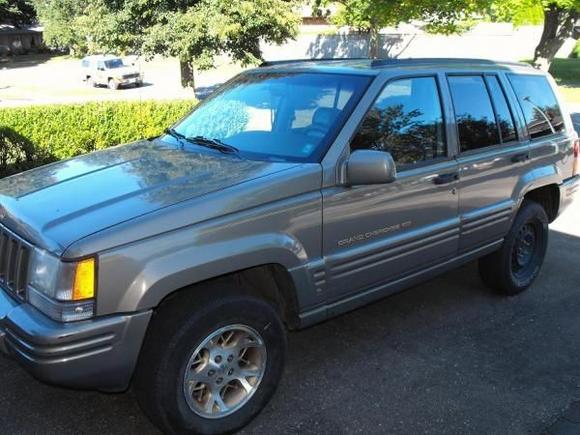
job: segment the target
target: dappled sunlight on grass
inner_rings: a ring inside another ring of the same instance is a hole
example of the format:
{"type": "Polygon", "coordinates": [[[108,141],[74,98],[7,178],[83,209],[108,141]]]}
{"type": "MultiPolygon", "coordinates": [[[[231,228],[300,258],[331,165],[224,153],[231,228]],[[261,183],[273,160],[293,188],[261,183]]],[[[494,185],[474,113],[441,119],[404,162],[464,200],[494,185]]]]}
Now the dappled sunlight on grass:
{"type": "Polygon", "coordinates": [[[580,59],[555,59],[550,69],[550,72],[558,84],[562,96],[568,103],[580,103],[580,59]]]}

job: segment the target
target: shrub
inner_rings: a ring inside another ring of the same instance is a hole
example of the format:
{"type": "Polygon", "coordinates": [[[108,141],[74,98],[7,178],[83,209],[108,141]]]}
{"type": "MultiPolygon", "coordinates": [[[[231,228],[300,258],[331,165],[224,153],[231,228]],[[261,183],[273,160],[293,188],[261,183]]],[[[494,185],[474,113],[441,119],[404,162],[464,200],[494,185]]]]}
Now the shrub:
{"type": "Polygon", "coordinates": [[[13,130],[6,127],[0,127],[0,177],[4,177],[10,175],[50,162],[52,159],[47,155],[38,150],[30,141],[13,130]]]}
{"type": "MultiPolygon", "coordinates": [[[[28,146],[28,155],[32,155],[31,159],[39,164],[43,163],[48,159],[62,159],[88,152],[161,134],[163,130],[185,115],[196,103],[192,100],[180,100],[169,102],[148,101],[144,102],[104,102],[68,105],[34,106],[19,108],[11,108],[0,110],[0,147],[6,148],[10,144],[12,148],[18,143],[23,150],[28,146]],[[7,135],[9,131],[13,138],[17,134],[20,141],[9,140],[7,135]]],[[[29,156],[23,159],[30,163],[29,156]]],[[[0,150],[0,156],[6,153],[0,150]]]]}
{"type": "Polygon", "coordinates": [[[569,57],[577,59],[580,58],[580,40],[578,41],[577,41],[575,46],[572,51],[569,57]]]}

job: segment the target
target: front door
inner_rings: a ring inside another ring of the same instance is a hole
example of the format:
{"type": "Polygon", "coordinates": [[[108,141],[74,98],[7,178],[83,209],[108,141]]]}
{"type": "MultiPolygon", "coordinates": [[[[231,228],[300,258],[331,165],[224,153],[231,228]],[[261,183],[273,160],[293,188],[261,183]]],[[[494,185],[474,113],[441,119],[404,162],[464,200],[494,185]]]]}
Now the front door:
{"type": "Polygon", "coordinates": [[[108,82],[106,74],[106,70],[104,61],[98,61],[97,64],[96,78],[97,77],[96,83],[101,84],[99,85],[107,84],[108,82]]]}
{"type": "Polygon", "coordinates": [[[360,149],[389,151],[397,164],[398,178],[390,184],[351,187],[337,186],[323,190],[323,251],[326,267],[328,301],[346,298],[352,293],[379,288],[386,283],[418,272],[455,256],[458,249],[459,230],[457,185],[458,173],[457,163],[448,150],[438,77],[426,76],[393,80],[388,82],[365,117],[350,145],[351,152],[360,149]]]}

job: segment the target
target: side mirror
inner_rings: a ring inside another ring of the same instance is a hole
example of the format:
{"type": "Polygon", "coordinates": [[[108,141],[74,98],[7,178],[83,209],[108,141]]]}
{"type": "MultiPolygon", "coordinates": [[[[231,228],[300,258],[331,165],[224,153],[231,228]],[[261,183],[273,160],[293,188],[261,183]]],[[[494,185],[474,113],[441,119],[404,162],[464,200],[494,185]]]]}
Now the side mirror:
{"type": "Polygon", "coordinates": [[[385,151],[365,150],[355,150],[350,156],[347,162],[347,181],[348,185],[361,185],[384,184],[393,182],[396,178],[396,166],[391,154],[385,151]]]}

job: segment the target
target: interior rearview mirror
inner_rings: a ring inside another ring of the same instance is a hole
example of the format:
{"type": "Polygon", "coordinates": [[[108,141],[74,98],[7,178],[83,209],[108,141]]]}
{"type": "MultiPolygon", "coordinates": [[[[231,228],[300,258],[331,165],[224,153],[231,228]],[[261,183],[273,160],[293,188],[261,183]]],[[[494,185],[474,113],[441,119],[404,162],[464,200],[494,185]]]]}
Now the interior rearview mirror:
{"type": "Polygon", "coordinates": [[[355,150],[350,156],[347,162],[347,185],[362,185],[383,184],[393,182],[396,178],[396,165],[390,153],[385,151],[367,150],[355,150]]]}

